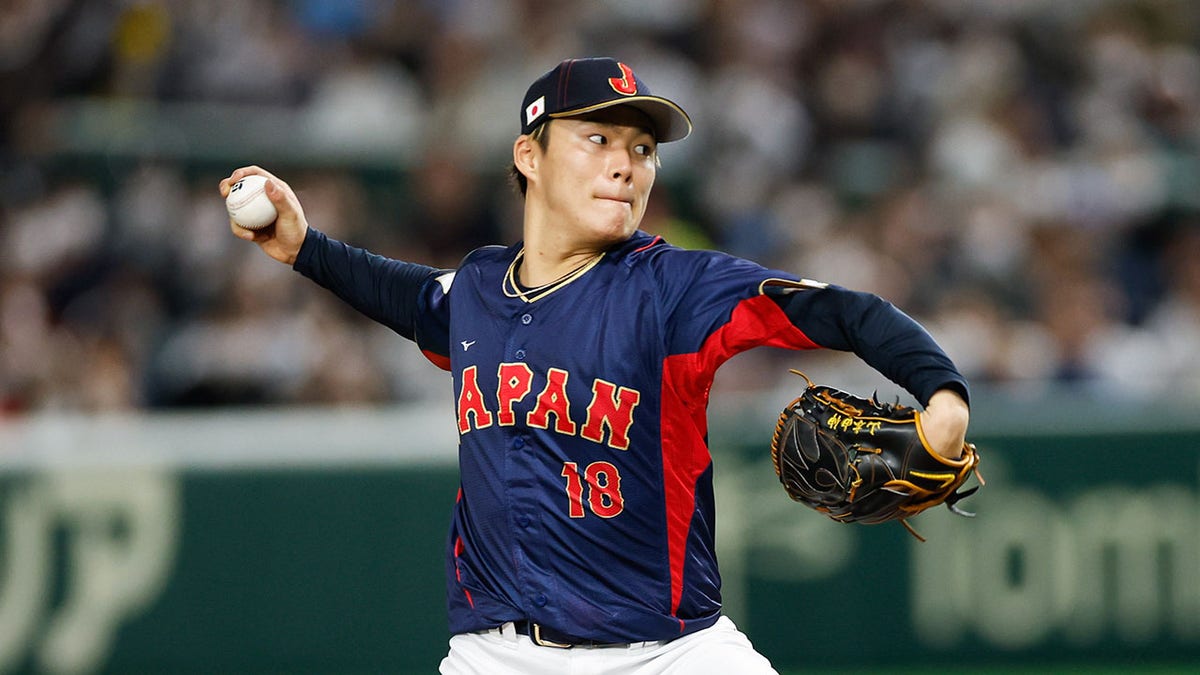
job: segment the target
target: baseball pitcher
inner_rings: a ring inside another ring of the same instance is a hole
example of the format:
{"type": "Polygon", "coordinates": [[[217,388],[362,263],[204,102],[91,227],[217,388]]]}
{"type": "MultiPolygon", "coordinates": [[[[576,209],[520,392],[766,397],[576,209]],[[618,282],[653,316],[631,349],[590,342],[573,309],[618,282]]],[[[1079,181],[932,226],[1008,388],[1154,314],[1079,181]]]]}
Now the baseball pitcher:
{"type": "Polygon", "coordinates": [[[968,385],[945,353],[915,321],[879,297],[809,280],[719,252],[683,250],[639,230],[658,168],[657,146],[689,136],[693,123],[679,104],[653,94],[628,65],[606,57],[566,60],[532,83],[519,107],[520,132],[513,145],[513,175],[525,201],[521,241],[474,250],[452,271],[388,259],[332,239],[308,224],[297,197],[285,182],[256,166],[239,168],[221,183],[222,196],[244,175],[262,174],[279,217],[266,228],[251,231],[231,222],[232,231],[409,340],[434,364],[452,374],[461,480],[445,550],[450,642],[441,673],[775,673],[723,613],[714,539],[715,511],[706,411],[715,370],[730,357],[755,346],[849,350],[921,401],[921,432],[931,451],[953,461],[962,455],[968,418],[968,385]]]}

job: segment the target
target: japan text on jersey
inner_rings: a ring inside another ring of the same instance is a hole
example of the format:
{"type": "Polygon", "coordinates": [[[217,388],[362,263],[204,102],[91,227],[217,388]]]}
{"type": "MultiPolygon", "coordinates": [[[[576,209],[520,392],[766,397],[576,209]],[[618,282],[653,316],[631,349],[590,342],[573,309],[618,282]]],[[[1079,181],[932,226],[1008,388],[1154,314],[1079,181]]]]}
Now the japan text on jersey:
{"type": "Polygon", "coordinates": [[[525,618],[577,637],[606,643],[670,639],[712,625],[720,615],[720,583],[715,554],[715,517],[706,412],[714,371],[731,356],[757,346],[849,349],[923,401],[946,382],[965,383],[941,350],[915,322],[876,296],[811,282],[718,252],[681,250],[642,232],[598,260],[586,273],[530,303],[528,296],[505,292],[521,247],[489,247],[475,251],[452,273],[375,256],[310,231],[295,267],[367,314],[414,341],[431,362],[451,371],[462,480],[445,552],[450,632],[462,634],[525,618]]]}

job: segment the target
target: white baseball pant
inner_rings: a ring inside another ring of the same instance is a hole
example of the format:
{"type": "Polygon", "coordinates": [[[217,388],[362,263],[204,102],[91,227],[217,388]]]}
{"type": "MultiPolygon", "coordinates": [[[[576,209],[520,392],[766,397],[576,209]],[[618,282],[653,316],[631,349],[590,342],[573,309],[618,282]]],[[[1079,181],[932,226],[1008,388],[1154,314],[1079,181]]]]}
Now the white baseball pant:
{"type": "Polygon", "coordinates": [[[439,666],[441,675],[730,675],[778,675],[767,659],[755,651],[750,640],[724,615],[713,626],[671,641],[634,643],[628,645],[584,646],[562,649],[537,645],[527,636],[516,632],[511,623],[491,631],[456,635],[451,638],[449,652],[439,666]]]}

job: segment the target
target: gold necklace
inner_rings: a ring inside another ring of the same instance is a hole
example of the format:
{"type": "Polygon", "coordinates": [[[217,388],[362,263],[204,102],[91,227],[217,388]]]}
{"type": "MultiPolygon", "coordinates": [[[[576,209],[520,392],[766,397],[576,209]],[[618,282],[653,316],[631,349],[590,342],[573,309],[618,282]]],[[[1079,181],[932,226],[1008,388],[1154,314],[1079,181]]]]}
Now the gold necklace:
{"type": "Polygon", "coordinates": [[[604,257],[605,253],[600,253],[559,278],[533,288],[523,289],[516,278],[516,271],[524,255],[523,247],[516,255],[510,264],[503,281],[502,288],[505,295],[511,298],[519,298],[526,303],[531,303],[544,297],[573,281],[584,274],[597,264],[604,257]]]}

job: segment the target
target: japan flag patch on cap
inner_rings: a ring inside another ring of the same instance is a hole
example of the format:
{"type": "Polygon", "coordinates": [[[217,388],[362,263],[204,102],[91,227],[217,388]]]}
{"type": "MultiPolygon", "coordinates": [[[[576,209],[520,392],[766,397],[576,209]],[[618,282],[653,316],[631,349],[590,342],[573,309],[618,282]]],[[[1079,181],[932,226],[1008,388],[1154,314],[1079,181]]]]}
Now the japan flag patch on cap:
{"type": "Polygon", "coordinates": [[[530,124],[544,113],[545,109],[545,97],[541,96],[531,103],[525,110],[526,116],[526,125],[530,124]]]}

